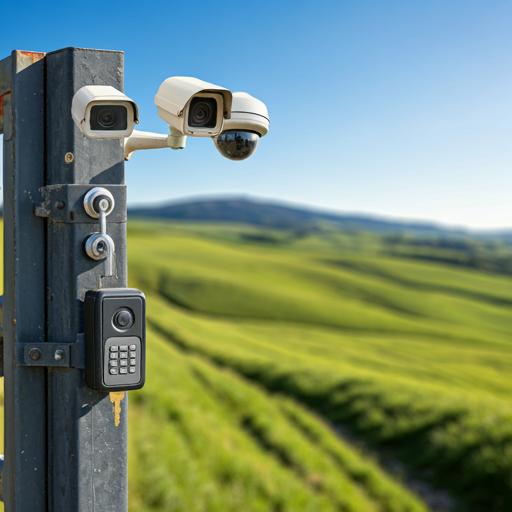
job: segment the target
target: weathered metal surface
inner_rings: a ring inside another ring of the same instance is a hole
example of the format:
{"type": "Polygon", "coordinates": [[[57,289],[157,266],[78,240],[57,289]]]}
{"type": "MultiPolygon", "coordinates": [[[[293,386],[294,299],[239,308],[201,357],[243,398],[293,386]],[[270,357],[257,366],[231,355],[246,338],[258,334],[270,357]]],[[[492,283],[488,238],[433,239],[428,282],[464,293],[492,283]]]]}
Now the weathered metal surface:
{"type": "MultiPolygon", "coordinates": [[[[35,208],[35,215],[42,217],[46,217],[55,222],[72,223],[81,223],[98,224],[98,219],[92,218],[87,213],[84,208],[84,198],[86,194],[93,187],[90,185],[74,184],[44,186],[41,190],[41,203],[35,208]]],[[[115,201],[115,208],[108,217],[108,223],[126,223],[127,218],[126,207],[126,185],[110,185],[105,188],[110,191],[115,201]]]]}
{"type": "Polygon", "coordinates": [[[9,106],[7,103],[10,98],[11,92],[11,70],[12,64],[11,55],[10,57],[5,58],[0,61],[0,134],[4,133],[4,109],[9,111],[9,106]],[[5,101],[5,107],[3,106],[5,101]]]}
{"type": "MultiPolygon", "coordinates": [[[[10,56],[0,61],[0,134],[2,134],[4,130],[4,98],[6,102],[6,108],[10,113],[10,107],[8,106],[6,97],[11,95],[11,73],[12,61],[10,56]]],[[[0,377],[4,376],[3,367],[3,296],[0,296],[0,377]]]]}
{"type": "Polygon", "coordinates": [[[21,52],[12,52],[11,59],[12,93],[4,97],[4,299],[4,397],[5,459],[3,477],[5,509],[10,512],[48,512],[46,490],[47,447],[46,372],[44,368],[19,367],[16,363],[16,343],[26,340],[42,343],[45,339],[45,221],[34,215],[34,198],[38,197],[39,188],[44,186],[44,61],[34,62],[21,52]]]}
{"type": "MultiPolygon", "coordinates": [[[[86,385],[83,370],[53,368],[48,373],[48,415],[52,420],[47,433],[51,449],[49,459],[48,511],[85,512],[127,512],[127,408],[125,398],[118,428],[115,424],[114,406],[107,393],[90,390],[86,385]]],[[[122,140],[94,140],[85,138],[74,123],[70,114],[72,97],[83,85],[110,85],[123,90],[123,53],[69,48],[48,54],[46,58],[47,80],[46,84],[47,98],[46,108],[47,178],[46,186],[67,184],[76,185],[100,185],[106,187],[124,184],[124,156],[122,140]],[[68,153],[73,153],[73,159],[65,158],[68,153]]],[[[126,261],[126,222],[110,222],[119,213],[125,220],[125,202],[116,200],[115,210],[109,215],[107,230],[114,241],[116,249],[117,277],[100,278],[105,263],[87,258],[84,249],[84,241],[96,229],[90,218],[83,222],[66,223],[47,220],[47,302],[48,339],[58,343],[72,339],[83,330],[83,302],[86,290],[98,288],[100,281],[103,287],[125,287],[127,278],[126,261]]]]}
{"type": "Polygon", "coordinates": [[[4,456],[2,455],[0,455],[0,501],[4,501],[3,484],[3,480],[4,462],[4,456]]]}
{"type": "Polygon", "coordinates": [[[99,287],[125,287],[127,278],[126,251],[126,205],[122,140],[87,140],[74,124],[70,114],[72,95],[82,86],[93,84],[110,85],[123,90],[123,53],[69,48],[46,55],[44,61],[38,60],[40,54],[13,52],[11,59],[12,92],[4,97],[4,170],[5,382],[5,466],[4,477],[5,509],[11,512],[127,512],[127,400],[112,402],[108,394],[91,390],[85,384],[83,365],[83,302],[85,291],[99,287]],[[92,186],[100,184],[118,195],[114,212],[109,216],[107,230],[115,243],[117,276],[101,279],[104,264],[86,257],[83,241],[96,229],[95,220],[86,217],[80,207],[80,198],[92,186]],[[50,200],[47,205],[40,205],[41,188],[50,200]]]}
{"type": "MultiPolygon", "coordinates": [[[[10,99],[11,101],[12,79],[11,70],[12,64],[12,60],[10,56],[0,61],[0,134],[4,133],[4,110],[9,109],[10,99]]],[[[16,51],[16,65],[18,72],[32,64],[44,58],[45,54],[38,52],[16,51]]]]}

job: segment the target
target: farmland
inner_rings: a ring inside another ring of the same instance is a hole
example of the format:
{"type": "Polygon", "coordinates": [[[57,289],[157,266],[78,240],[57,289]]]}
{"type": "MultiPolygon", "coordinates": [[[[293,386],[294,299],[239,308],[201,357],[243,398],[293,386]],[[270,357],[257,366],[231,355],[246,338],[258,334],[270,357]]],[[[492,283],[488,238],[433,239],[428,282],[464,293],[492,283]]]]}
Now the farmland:
{"type": "Polygon", "coordinates": [[[400,461],[407,473],[449,492],[454,497],[457,512],[504,512],[512,509],[512,363],[511,280],[501,262],[507,249],[497,244],[495,260],[492,245],[476,246],[477,257],[467,259],[452,247],[421,245],[365,232],[325,228],[304,233],[244,226],[130,220],[128,230],[129,284],[146,292],[148,312],[147,383],[142,390],[130,393],[129,438],[129,496],[131,512],[210,511],[288,511],[427,512],[429,506],[407,489],[403,477],[389,474],[373,454],[400,461]],[[338,427],[349,434],[350,443],[335,433],[338,427]]]}
{"type": "MultiPolygon", "coordinates": [[[[505,511],[512,507],[512,405],[509,397],[512,384],[511,366],[510,277],[466,267],[383,253],[383,240],[375,234],[326,232],[291,240],[285,233],[257,228],[131,221],[129,232],[130,283],[148,293],[148,324],[155,336],[189,361],[200,361],[220,378],[240,378],[239,384],[217,386],[196,369],[196,382],[210,390],[219,403],[229,401],[234,415],[242,415],[241,431],[260,441],[261,450],[289,469],[301,466],[264,436],[281,421],[279,414],[261,411],[257,429],[245,410],[256,398],[230,397],[238,389],[256,390],[273,408],[284,400],[325,433],[336,448],[351,449],[342,441],[331,436],[322,420],[347,428],[364,446],[385,450],[398,458],[414,473],[427,475],[430,481],[452,492],[460,510],[505,511]]],[[[286,421],[307,436],[296,415],[285,413],[286,421]]],[[[369,462],[364,454],[353,452],[360,464],[369,462]]],[[[322,470],[301,470],[303,474],[324,474],[322,470]]],[[[358,487],[367,492],[366,485],[353,478],[358,487]]],[[[331,495],[322,485],[320,495],[331,495]]],[[[293,451],[300,458],[300,448],[293,451]]]]}

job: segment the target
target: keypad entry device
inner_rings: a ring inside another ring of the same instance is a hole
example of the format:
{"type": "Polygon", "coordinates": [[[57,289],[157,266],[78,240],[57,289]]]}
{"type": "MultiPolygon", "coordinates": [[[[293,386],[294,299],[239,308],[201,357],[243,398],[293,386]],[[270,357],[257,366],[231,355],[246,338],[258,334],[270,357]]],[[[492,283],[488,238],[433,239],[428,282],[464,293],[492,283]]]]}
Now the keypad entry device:
{"type": "Polygon", "coordinates": [[[87,385],[92,389],[108,391],[123,391],[139,389],[144,385],[145,379],[145,296],[140,290],[132,289],[111,288],[86,291],[85,302],[85,371],[87,385]]]}

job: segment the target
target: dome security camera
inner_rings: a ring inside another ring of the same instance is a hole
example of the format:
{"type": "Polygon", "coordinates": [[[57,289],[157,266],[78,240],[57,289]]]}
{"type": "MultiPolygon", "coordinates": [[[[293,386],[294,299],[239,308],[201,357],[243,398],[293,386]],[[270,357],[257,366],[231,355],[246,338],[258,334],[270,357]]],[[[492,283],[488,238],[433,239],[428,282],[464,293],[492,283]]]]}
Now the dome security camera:
{"type": "Polygon", "coordinates": [[[169,125],[173,134],[173,127],[177,136],[179,131],[184,136],[211,137],[219,134],[223,130],[224,119],[229,119],[231,111],[232,94],[228,89],[191,77],[170,77],[162,83],[155,97],[154,101],[158,108],[158,115],[169,125]]]}
{"type": "Polygon", "coordinates": [[[71,111],[73,119],[80,130],[86,137],[96,139],[123,139],[128,137],[133,133],[135,126],[138,122],[138,108],[135,102],[118,90],[111,86],[96,86],[85,86],[78,90],[73,97],[71,111]]]}
{"type": "Polygon", "coordinates": [[[237,92],[232,94],[232,101],[231,118],[224,121],[224,131],[219,135],[213,138],[214,143],[218,151],[225,157],[231,160],[239,161],[248,158],[255,152],[260,138],[267,134],[269,129],[269,118],[268,111],[264,103],[244,92],[237,92]]]}

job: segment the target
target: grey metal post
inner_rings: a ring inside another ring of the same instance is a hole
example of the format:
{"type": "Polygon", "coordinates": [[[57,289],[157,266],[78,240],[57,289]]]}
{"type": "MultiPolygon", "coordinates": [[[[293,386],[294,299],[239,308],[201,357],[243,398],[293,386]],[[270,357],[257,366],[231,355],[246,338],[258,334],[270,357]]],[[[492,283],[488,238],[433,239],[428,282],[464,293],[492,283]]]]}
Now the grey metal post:
{"type": "Polygon", "coordinates": [[[84,85],[111,85],[123,91],[123,53],[67,48],[50,54],[21,70],[22,52],[12,52],[12,111],[4,114],[5,307],[4,315],[5,417],[5,454],[4,491],[6,512],[125,512],[127,508],[127,398],[122,396],[120,420],[116,426],[113,399],[108,393],[94,391],[86,387],[83,368],[83,301],[86,290],[101,287],[125,287],[127,274],[126,253],[126,198],[122,140],[87,140],[74,124],[71,115],[71,101],[75,92],[84,85]],[[116,251],[116,277],[102,278],[105,262],[88,259],[83,244],[88,235],[99,230],[97,222],[85,214],[82,203],[85,193],[95,185],[105,186],[115,197],[115,211],[108,217],[107,232],[114,240],[116,251]],[[52,357],[57,349],[61,350],[59,358],[52,357]]]}
{"type": "Polygon", "coordinates": [[[32,368],[17,366],[16,345],[27,341],[45,341],[45,221],[35,216],[33,204],[39,195],[39,188],[44,186],[44,60],[33,58],[20,52],[14,52],[4,63],[11,93],[3,96],[4,127],[4,324],[4,443],[5,457],[3,481],[5,509],[9,512],[33,511],[47,512],[46,487],[47,445],[46,441],[47,415],[46,371],[42,367],[32,368]]]}

